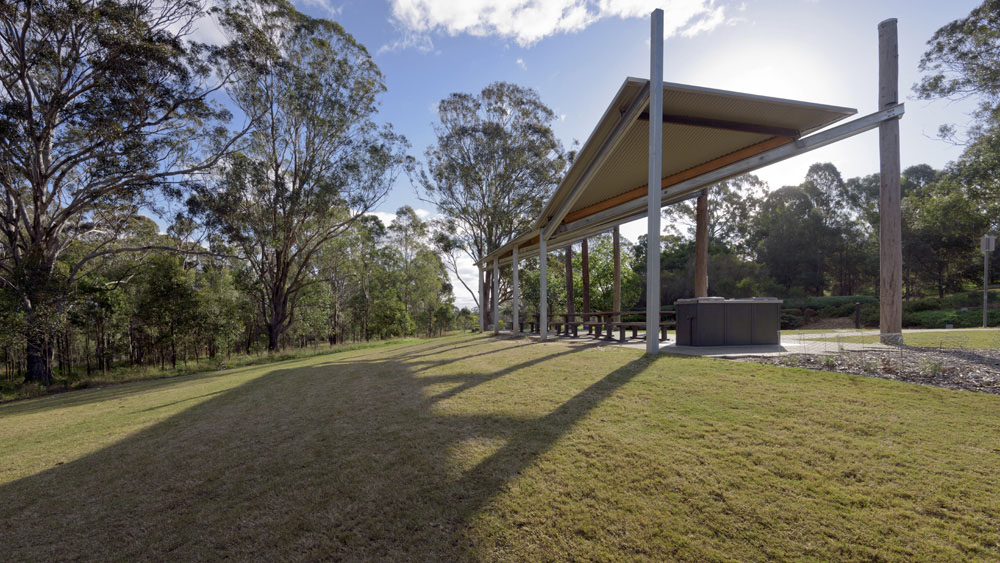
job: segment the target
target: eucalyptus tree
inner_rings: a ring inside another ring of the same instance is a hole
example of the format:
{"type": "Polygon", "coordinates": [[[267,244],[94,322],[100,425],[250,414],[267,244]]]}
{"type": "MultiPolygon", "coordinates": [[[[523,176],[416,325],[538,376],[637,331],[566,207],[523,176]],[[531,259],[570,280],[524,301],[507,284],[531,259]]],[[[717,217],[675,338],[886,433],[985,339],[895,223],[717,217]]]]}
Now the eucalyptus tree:
{"type": "Polygon", "coordinates": [[[117,243],[122,218],[132,217],[156,188],[167,188],[214,163],[232,141],[216,125],[229,114],[210,100],[229,75],[212,63],[237,53],[223,48],[210,48],[187,40],[195,21],[205,13],[197,0],[16,0],[0,4],[0,264],[0,284],[14,294],[26,327],[27,380],[51,382],[48,312],[59,312],[72,284],[93,259],[128,250],[117,243]],[[65,250],[80,239],[93,243],[91,250],[63,268],[56,266],[65,250]]]}
{"type": "MultiPolygon", "coordinates": [[[[504,82],[489,84],[477,95],[456,92],[438,104],[439,123],[435,125],[436,142],[426,150],[426,168],[420,171],[418,180],[423,192],[422,197],[435,204],[445,219],[446,234],[437,240],[439,248],[453,255],[446,258],[449,267],[459,279],[459,259],[452,253],[460,253],[477,262],[529,227],[560,178],[569,159],[551,128],[556,115],[532,89],[504,82]]],[[[466,287],[478,305],[478,289],[466,287]]]]}
{"type": "Polygon", "coordinates": [[[402,299],[406,312],[413,314],[410,307],[412,303],[411,294],[418,286],[416,279],[416,261],[419,253],[427,247],[425,240],[428,234],[428,227],[410,206],[403,206],[397,210],[395,218],[388,228],[395,248],[399,251],[403,270],[402,299]]]}
{"type": "Polygon", "coordinates": [[[315,274],[313,259],[318,251],[381,201],[405,163],[405,139],[374,122],[379,96],[385,89],[382,75],[366,49],[336,22],[308,17],[283,0],[227,3],[219,12],[219,22],[241,43],[252,43],[268,54],[256,61],[252,71],[240,73],[229,88],[230,96],[243,113],[260,116],[245,142],[221,164],[213,181],[198,188],[197,196],[189,200],[193,211],[204,216],[207,227],[218,230],[242,254],[256,277],[256,302],[271,352],[281,349],[281,336],[295,320],[296,305],[306,287],[323,279],[315,274]]]}
{"type": "MultiPolygon", "coordinates": [[[[976,116],[979,120],[979,126],[972,133],[982,132],[984,128],[995,128],[1000,114],[1000,0],[986,0],[965,17],[952,21],[938,29],[927,43],[927,49],[919,61],[919,70],[925,74],[913,88],[918,97],[925,99],[947,98],[951,100],[972,99],[978,102],[976,116]]],[[[941,134],[946,137],[953,137],[956,132],[953,126],[947,124],[942,127],[941,134]]]]}
{"type": "Polygon", "coordinates": [[[953,124],[942,124],[939,135],[946,140],[965,144],[963,154],[950,168],[988,221],[987,228],[993,231],[1000,229],[1000,182],[995,171],[1000,167],[1000,0],[986,0],[964,17],[945,24],[933,34],[919,63],[919,68],[924,74],[914,88],[916,95],[923,99],[969,100],[976,102],[971,126],[963,132],[953,124]]]}
{"type": "MultiPolygon", "coordinates": [[[[751,255],[750,240],[752,233],[752,225],[748,218],[755,216],[760,205],[766,184],[753,174],[745,174],[716,184],[708,190],[708,237],[712,242],[724,244],[744,257],[751,255]]],[[[662,211],[668,230],[678,235],[687,234],[689,238],[694,239],[696,223],[696,207],[694,199],[666,207],[662,211]]]]}

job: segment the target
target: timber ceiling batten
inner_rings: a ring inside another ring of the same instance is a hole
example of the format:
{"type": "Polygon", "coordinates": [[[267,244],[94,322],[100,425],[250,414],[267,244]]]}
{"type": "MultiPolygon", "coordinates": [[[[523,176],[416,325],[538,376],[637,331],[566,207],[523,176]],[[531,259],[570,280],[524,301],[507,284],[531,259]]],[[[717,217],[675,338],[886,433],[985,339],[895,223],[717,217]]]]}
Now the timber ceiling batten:
{"type": "MultiPolygon", "coordinates": [[[[664,178],[661,183],[661,189],[667,188],[689,179],[750,157],[770,149],[793,142],[793,137],[774,137],[733,152],[708,162],[697,165],[664,178]]],[[[562,224],[565,225],[590,216],[596,213],[627,202],[643,198],[648,194],[648,186],[644,184],[639,187],[574,211],[566,215],[562,224]]]]}
{"type": "MultiPolygon", "coordinates": [[[[823,129],[856,113],[854,109],[664,82],[662,116],[662,206],[683,201],[711,184],[824,145],[855,134],[869,127],[868,121],[886,119],[889,111],[903,112],[901,106],[845,124],[846,132],[829,135],[823,129]]],[[[647,214],[642,201],[648,196],[649,136],[649,80],[630,78],[625,80],[532,227],[486,258],[509,262],[515,246],[521,259],[537,256],[542,238],[550,252],[647,214]]]]}

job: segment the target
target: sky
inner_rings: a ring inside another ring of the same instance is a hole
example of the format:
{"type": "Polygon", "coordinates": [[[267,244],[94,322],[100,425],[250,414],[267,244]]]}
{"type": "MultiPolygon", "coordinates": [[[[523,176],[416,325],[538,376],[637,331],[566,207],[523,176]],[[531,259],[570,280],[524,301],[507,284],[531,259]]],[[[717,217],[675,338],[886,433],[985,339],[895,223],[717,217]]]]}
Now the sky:
{"type": "MultiPolygon", "coordinates": [[[[437,103],[454,92],[477,93],[493,81],[507,81],[533,88],[558,116],[553,129],[564,145],[585,141],[626,77],[649,77],[649,12],[658,7],[665,11],[664,80],[668,81],[857,108],[859,116],[877,110],[877,24],[887,18],[898,19],[900,90],[907,111],[900,123],[902,168],[923,163],[939,168],[960,156],[961,148],[936,138],[940,124],[969,125],[972,101],[925,101],[914,98],[911,88],[919,79],[918,62],[932,33],[945,24],[968,14],[979,2],[963,0],[748,0],[732,2],[717,0],[296,0],[297,8],[310,15],[335,19],[369,50],[384,75],[388,91],[383,95],[378,120],[390,123],[411,142],[411,154],[422,161],[425,149],[433,143],[437,103]]],[[[873,131],[754,172],[772,188],[801,183],[810,164],[831,161],[846,178],[878,172],[878,134],[873,131]]],[[[410,205],[426,218],[437,212],[403,176],[375,212],[388,222],[400,206],[410,205]]],[[[473,306],[473,297],[454,279],[456,306],[473,306]]],[[[623,235],[633,240],[646,230],[644,220],[621,227],[623,235]]],[[[466,260],[460,273],[470,287],[475,287],[476,269],[466,260]]]]}

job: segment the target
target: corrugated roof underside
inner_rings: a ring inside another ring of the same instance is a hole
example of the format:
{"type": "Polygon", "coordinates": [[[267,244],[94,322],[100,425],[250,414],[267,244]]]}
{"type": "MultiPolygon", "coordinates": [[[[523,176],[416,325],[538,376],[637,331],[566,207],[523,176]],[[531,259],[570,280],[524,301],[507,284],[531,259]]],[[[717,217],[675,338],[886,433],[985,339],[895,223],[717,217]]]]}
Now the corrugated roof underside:
{"type": "MultiPolygon", "coordinates": [[[[699,127],[675,125],[664,125],[663,160],[663,177],[667,177],[705,163],[705,162],[772,138],[770,135],[728,131],[699,127]]],[[[622,142],[593,178],[573,207],[572,212],[616,196],[646,184],[648,172],[648,141],[649,131],[648,122],[639,121],[628,130],[622,142]]]]}
{"type": "Polygon", "coordinates": [[[666,86],[664,90],[664,114],[679,115],[746,123],[799,130],[803,135],[853,114],[854,110],[810,103],[759,97],[748,94],[715,91],[681,86],[666,86]]]}
{"type": "MultiPolygon", "coordinates": [[[[664,114],[796,130],[807,133],[826,126],[854,112],[850,109],[726,92],[720,92],[691,87],[667,85],[664,90],[664,114]]],[[[687,170],[774,137],[773,135],[697,126],[667,124],[663,128],[663,178],[687,170]]],[[[635,189],[646,184],[648,164],[648,120],[637,120],[626,129],[623,137],[569,212],[576,211],[635,189]]]]}
{"type": "MultiPolygon", "coordinates": [[[[804,136],[857,112],[853,109],[679,84],[664,83],[664,114],[718,121],[725,121],[797,131],[804,136]]],[[[591,180],[573,206],[570,213],[630,191],[646,184],[648,163],[648,121],[637,119],[623,129],[623,137],[591,180]]],[[[663,178],[687,170],[774,137],[771,133],[750,133],[725,129],[666,123],[664,127],[663,160],[663,178]]],[[[584,174],[611,136],[623,114],[642,92],[648,81],[628,77],[624,82],[553,195],[535,225],[541,227],[583,179],[584,174]]],[[[531,232],[518,237],[517,241],[528,240],[538,233],[534,227],[531,232]]]]}
{"type": "Polygon", "coordinates": [[[564,201],[572,187],[580,181],[588,166],[596,157],[605,142],[614,130],[620,117],[620,112],[629,107],[639,94],[645,84],[632,79],[627,79],[611,103],[586,142],[580,148],[572,165],[558,186],[552,197],[546,205],[541,218],[552,212],[564,201]]]}

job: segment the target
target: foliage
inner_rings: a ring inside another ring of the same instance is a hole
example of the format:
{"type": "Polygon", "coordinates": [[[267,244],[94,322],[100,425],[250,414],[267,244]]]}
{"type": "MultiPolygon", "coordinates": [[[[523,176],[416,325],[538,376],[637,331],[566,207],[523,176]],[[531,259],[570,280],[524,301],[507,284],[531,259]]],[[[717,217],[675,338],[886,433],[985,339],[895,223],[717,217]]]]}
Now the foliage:
{"type": "MultiPolygon", "coordinates": [[[[551,128],[556,114],[543,103],[534,90],[506,82],[496,82],[485,87],[478,95],[456,92],[440,102],[437,109],[440,122],[435,126],[436,141],[425,151],[426,168],[420,170],[417,179],[426,199],[434,203],[444,218],[438,241],[439,248],[452,258],[447,263],[458,276],[456,253],[465,255],[477,262],[531,225],[565,168],[568,158],[551,128]]],[[[478,289],[466,287],[480,307],[478,289]]],[[[500,295],[507,299],[509,289],[505,286],[500,295]]]]}
{"type": "Polygon", "coordinates": [[[185,0],[74,2],[21,0],[0,5],[0,131],[0,185],[3,191],[0,211],[0,283],[17,297],[17,307],[25,315],[29,379],[49,383],[53,332],[65,310],[65,300],[86,267],[99,257],[128,250],[119,238],[156,188],[172,190],[179,181],[214,164],[237,136],[220,129],[229,113],[210,98],[229,76],[212,72],[214,62],[228,61],[233,68],[240,66],[239,53],[199,45],[186,40],[194,21],[204,14],[199,2],[185,0]],[[69,248],[77,242],[88,245],[89,251],[61,263],[69,248]]]}
{"type": "Polygon", "coordinates": [[[991,231],[1000,227],[1000,188],[995,171],[1000,163],[1000,1],[986,0],[965,17],[948,23],[937,30],[928,42],[919,67],[924,74],[913,90],[921,99],[973,99],[978,102],[971,127],[962,135],[954,124],[942,124],[940,131],[941,137],[957,142],[965,141],[965,150],[960,158],[952,167],[952,173],[958,177],[977,206],[983,209],[991,231]]]}
{"type": "MultiPolygon", "coordinates": [[[[979,102],[978,117],[986,123],[996,122],[1000,106],[1000,14],[1000,1],[986,0],[966,17],[951,22],[938,29],[927,43],[928,47],[919,62],[919,70],[925,74],[914,88],[915,93],[922,99],[948,98],[953,99],[977,98],[979,102]]],[[[946,128],[945,133],[951,132],[946,128]]]]}
{"type": "Polygon", "coordinates": [[[830,307],[849,306],[853,307],[854,303],[858,302],[865,304],[877,303],[877,297],[861,295],[856,295],[852,296],[829,296],[807,297],[785,299],[782,307],[804,309],[809,308],[818,310],[830,307]]]}
{"type": "MultiPolygon", "coordinates": [[[[926,310],[904,314],[904,326],[924,328],[946,328],[949,324],[956,328],[973,328],[982,326],[982,308],[977,309],[957,310],[926,310]]],[[[988,311],[987,320],[989,326],[995,326],[1000,325],[1000,310],[992,309],[988,311]]]]}
{"type": "Polygon", "coordinates": [[[202,187],[190,201],[191,210],[238,249],[255,274],[258,295],[255,301],[272,351],[279,351],[282,335],[294,321],[299,300],[315,278],[310,275],[316,253],[325,244],[344,233],[351,224],[374,207],[386,195],[405,160],[402,152],[406,141],[387,128],[378,128],[373,120],[379,94],[385,89],[381,74],[365,48],[335,22],[304,16],[284,1],[230,3],[221,11],[220,21],[240,45],[255,42],[266,45],[250,71],[240,73],[228,93],[246,115],[261,115],[246,141],[218,167],[214,181],[202,187]]]}
{"type": "MultiPolygon", "coordinates": [[[[750,256],[753,252],[749,245],[752,233],[752,224],[744,219],[757,215],[765,185],[760,179],[750,173],[716,184],[707,190],[707,229],[709,243],[722,245],[743,256],[750,256]]],[[[694,238],[696,225],[696,200],[692,200],[664,207],[663,212],[667,232],[676,235],[687,234],[688,238],[694,238]]]]}

